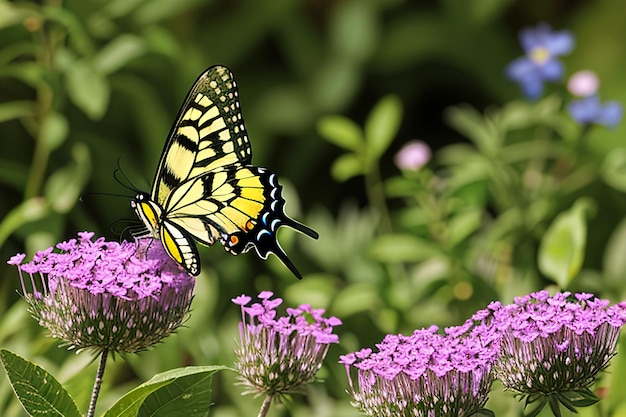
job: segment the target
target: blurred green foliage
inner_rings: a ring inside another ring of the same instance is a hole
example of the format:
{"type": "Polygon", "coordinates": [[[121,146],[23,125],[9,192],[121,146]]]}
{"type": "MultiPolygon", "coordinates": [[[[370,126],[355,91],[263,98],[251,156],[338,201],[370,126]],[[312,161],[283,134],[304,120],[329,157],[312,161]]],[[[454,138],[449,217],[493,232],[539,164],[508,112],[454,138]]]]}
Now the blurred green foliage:
{"type": "MultiPolygon", "coordinates": [[[[29,255],[86,229],[115,239],[134,218],[128,203],[132,193],[112,178],[118,163],[132,183],[147,190],[176,110],[196,76],[211,64],[226,64],[237,76],[244,115],[254,151],[253,163],[271,168],[286,185],[287,212],[320,232],[319,242],[299,238],[287,231],[280,240],[306,277],[298,283],[277,260],[259,261],[253,253],[232,257],[219,248],[201,249],[204,273],[199,277],[192,315],[185,328],[151,351],[109,362],[99,409],[103,409],[156,373],[184,365],[232,365],[238,313],[229,300],[238,294],[272,290],[292,305],[307,302],[343,319],[340,346],[332,346],[318,383],[269,414],[277,416],[356,416],[345,393],[347,379],[337,356],[377,343],[386,333],[408,333],[421,326],[457,324],[495,298],[505,301],[544,287],[593,292],[614,302],[626,298],[624,250],[626,243],[626,122],[612,132],[603,128],[581,129],[563,111],[563,92],[556,86],[540,102],[527,103],[503,75],[504,65],[521,53],[516,36],[518,29],[544,20],[574,32],[578,47],[565,59],[567,73],[588,68],[600,74],[603,96],[626,103],[626,54],[621,41],[626,35],[618,0],[583,2],[479,0],[404,1],[400,0],[267,1],[133,0],[0,1],[0,128],[3,150],[0,156],[0,258],[24,251],[29,255]],[[399,171],[392,158],[406,141],[418,137],[435,149],[433,160],[421,171],[399,171]],[[83,193],[116,193],[125,198],[90,195],[79,201],[83,193]]],[[[83,411],[86,407],[96,365],[86,355],[67,354],[30,319],[18,294],[19,282],[14,267],[0,266],[0,345],[36,362],[60,379],[83,411]]],[[[243,399],[230,372],[215,377],[213,416],[247,416],[256,414],[261,400],[243,399]]],[[[601,415],[626,416],[626,400],[618,393],[626,361],[618,354],[600,387],[610,390],[601,415]]],[[[15,399],[5,375],[0,375],[0,415],[11,417],[26,415],[15,399]]],[[[522,406],[496,388],[487,406],[499,416],[518,416],[522,406]]]]}

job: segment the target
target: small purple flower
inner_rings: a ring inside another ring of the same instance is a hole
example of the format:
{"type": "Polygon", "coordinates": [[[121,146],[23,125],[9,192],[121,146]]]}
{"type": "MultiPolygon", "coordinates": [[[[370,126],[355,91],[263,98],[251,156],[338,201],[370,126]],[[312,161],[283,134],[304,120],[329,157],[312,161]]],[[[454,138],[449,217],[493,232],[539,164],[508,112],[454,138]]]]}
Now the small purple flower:
{"type": "Polygon", "coordinates": [[[623,106],[618,102],[613,100],[602,103],[597,95],[593,95],[581,99],[570,102],[568,106],[568,110],[573,119],[577,122],[582,125],[600,124],[610,128],[616,127],[622,119],[623,113],[623,106]]]}
{"type": "Polygon", "coordinates": [[[587,294],[575,294],[573,298],[569,292],[558,293],[551,297],[546,290],[515,299],[511,305],[492,303],[488,308],[492,313],[482,322],[498,332],[501,342],[501,354],[494,366],[495,375],[506,388],[528,397],[527,403],[553,396],[567,407],[589,405],[594,397],[588,388],[595,381],[597,374],[608,366],[610,360],[615,354],[615,350],[621,327],[626,323],[626,305],[609,305],[608,301],[598,299],[587,294]],[[584,398],[584,402],[577,403],[566,393],[577,393],[579,398],[584,398]]]}
{"type": "Polygon", "coordinates": [[[427,144],[421,141],[414,140],[406,143],[395,156],[394,162],[397,167],[403,170],[412,171],[416,171],[428,163],[431,158],[431,149],[427,144]]]}
{"type": "Polygon", "coordinates": [[[487,399],[492,380],[491,369],[498,354],[498,345],[493,337],[483,337],[467,332],[467,327],[446,329],[447,335],[438,334],[436,325],[426,329],[416,330],[411,336],[388,335],[377,346],[377,353],[368,348],[342,356],[340,362],[346,366],[353,406],[369,416],[470,416],[482,408],[487,399]]]}
{"type": "Polygon", "coordinates": [[[543,91],[543,81],[560,81],[564,71],[562,63],[556,57],[570,53],[574,46],[574,38],[570,31],[555,31],[546,23],[541,23],[535,28],[525,28],[520,33],[520,41],[526,55],[516,59],[506,67],[505,72],[508,78],[518,83],[526,97],[533,99],[540,97],[543,91]]]}
{"type": "Polygon", "coordinates": [[[159,240],[148,238],[138,239],[136,243],[105,241],[103,237],[92,241],[93,233],[82,231],[77,239],[72,239],[37,253],[31,262],[23,264],[24,255],[18,254],[7,262],[18,267],[24,297],[34,318],[56,338],[62,339],[70,349],[82,349],[89,348],[127,353],[137,352],[155,344],[175,330],[181,325],[189,311],[195,280],[167,255],[159,240]]]}
{"type": "Polygon", "coordinates": [[[287,316],[277,317],[276,309],[283,301],[279,298],[270,298],[274,295],[268,291],[263,291],[258,296],[261,302],[248,305],[252,299],[244,294],[231,300],[242,308],[242,320],[239,324],[240,342],[235,350],[237,361],[235,365],[241,382],[250,389],[245,393],[265,394],[272,397],[298,391],[306,384],[312,381],[320,368],[331,343],[338,343],[338,337],[332,330],[342,322],[336,317],[324,318],[322,309],[312,309],[309,305],[303,304],[296,308],[287,308],[287,316]]]}

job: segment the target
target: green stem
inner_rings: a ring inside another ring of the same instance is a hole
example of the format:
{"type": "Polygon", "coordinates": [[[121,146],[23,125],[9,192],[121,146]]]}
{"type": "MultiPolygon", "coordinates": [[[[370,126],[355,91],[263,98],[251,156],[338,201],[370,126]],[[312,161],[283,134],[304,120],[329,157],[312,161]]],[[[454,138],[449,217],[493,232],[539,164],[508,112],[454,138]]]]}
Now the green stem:
{"type": "Polygon", "coordinates": [[[272,395],[267,395],[264,400],[262,404],[261,408],[259,412],[258,417],[265,417],[267,414],[269,410],[273,397],[272,395]]]}
{"type": "Polygon", "coordinates": [[[375,207],[381,217],[380,224],[380,231],[382,234],[391,233],[393,228],[386,202],[386,197],[378,168],[375,163],[374,163],[365,175],[365,185],[367,198],[370,206],[375,207]]]}
{"type": "Polygon", "coordinates": [[[100,362],[95,379],[90,402],[88,412],[86,417],[93,417],[95,414],[96,403],[99,395],[102,383],[102,379],[104,372],[108,355],[108,349],[104,349],[101,354],[100,362]]]}
{"type": "MultiPolygon", "coordinates": [[[[32,134],[36,143],[31,168],[27,182],[24,195],[25,200],[38,196],[41,192],[50,155],[50,149],[48,145],[41,140],[41,130],[52,109],[53,95],[53,91],[49,84],[45,82],[41,82],[37,88],[36,93],[36,114],[34,126],[30,133],[32,134]]],[[[38,34],[40,46],[40,52],[37,57],[38,62],[46,69],[53,69],[56,44],[52,30],[48,33],[44,25],[39,31],[38,34]]]]}

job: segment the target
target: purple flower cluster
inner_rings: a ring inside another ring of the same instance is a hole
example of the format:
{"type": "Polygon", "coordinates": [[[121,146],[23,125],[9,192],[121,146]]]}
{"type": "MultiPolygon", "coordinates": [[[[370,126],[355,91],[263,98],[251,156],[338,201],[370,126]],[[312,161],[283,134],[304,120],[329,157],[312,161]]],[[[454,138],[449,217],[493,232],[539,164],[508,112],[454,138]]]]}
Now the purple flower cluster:
{"type": "Polygon", "coordinates": [[[312,381],[320,368],[331,343],[338,343],[338,336],[332,333],[334,327],[340,325],[341,321],[335,317],[324,318],[324,309],[312,309],[307,303],[295,308],[286,308],[287,316],[277,317],[276,308],[283,303],[281,298],[272,298],[273,292],[263,291],[258,296],[261,302],[248,305],[252,298],[244,294],[233,299],[233,303],[242,306],[242,320],[239,325],[240,341],[235,351],[237,357],[236,368],[243,384],[248,386],[251,392],[273,396],[298,391],[303,385],[312,381]]]}
{"type": "Polygon", "coordinates": [[[121,352],[136,352],[154,344],[180,326],[189,310],[195,281],[175,262],[170,259],[159,241],[151,238],[141,238],[136,243],[124,242],[110,242],[101,237],[92,242],[93,232],[81,232],[76,239],[72,239],[37,253],[31,262],[22,264],[25,254],[17,254],[7,262],[18,267],[23,293],[32,315],[57,338],[63,339],[70,348],[87,348],[106,349],[121,352]]]}
{"type": "Polygon", "coordinates": [[[509,306],[493,301],[487,308],[478,311],[462,325],[445,329],[445,335],[439,334],[436,326],[415,331],[411,336],[389,335],[377,346],[378,352],[368,348],[341,357],[340,362],[346,366],[353,405],[369,416],[468,416],[476,412],[485,404],[493,377],[499,379],[505,388],[527,397],[527,404],[539,401],[537,412],[548,402],[556,408],[559,402],[572,411],[575,407],[589,405],[598,400],[588,388],[614,355],[620,329],[626,322],[626,302],[615,305],[585,293],[558,293],[552,296],[545,290],[515,299],[509,306]],[[352,379],[356,368],[356,384],[352,379]]]}
{"type": "Polygon", "coordinates": [[[486,402],[492,380],[491,368],[498,355],[498,346],[495,339],[488,333],[484,338],[478,332],[470,333],[468,327],[448,328],[445,335],[437,333],[437,326],[426,329],[416,330],[411,336],[397,335],[388,335],[377,346],[378,351],[374,352],[368,348],[342,356],[340,362],[346,366],[354,406],[369,416],[438,416],[442,415],[469,416],[479,410],[486,402]],[[351,368],[357,369],[357,384],[353,383],[351,368]]]}
{"type": "Polygon", "coordinates": [[[610,306],[608,301],[595,298],[592,294],[578,293],[573,295],[568,292],[558,293],[551,297],[546,290],[514,299],[514,304],[504,305],[496,301],[483,311],[484,323],[494,329],[501,339],[501,355],[494,368],[496,377],[501,380],[505,388],[524,394],[546,394],[584,389],[591,385],[598,373],[605,368],[614,354],[621,327],[626,323],[626,304],[622,303],[610,306]]]}

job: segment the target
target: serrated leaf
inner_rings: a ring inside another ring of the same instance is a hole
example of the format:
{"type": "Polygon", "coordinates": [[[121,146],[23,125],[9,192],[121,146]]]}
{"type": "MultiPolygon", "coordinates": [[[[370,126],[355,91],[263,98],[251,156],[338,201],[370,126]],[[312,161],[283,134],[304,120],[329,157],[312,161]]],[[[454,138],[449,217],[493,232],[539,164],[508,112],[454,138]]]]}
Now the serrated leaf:
{"type": "Polygon", "coordinates": [[[559,214],[548,228],[540,244],[538,258],[538,265],[541,273],[553,280],[562,288],[566,288],[574,277],[578,274],[583,263],[586,244],[587,227],[585,216],[591,205],[590,200],[579,199],[570,209],[559,214]]]}
{"type": "Polygon", "coordinates": [[[125,395],[105,413],[103,417],[168,416],[192,417],[208,415],[208,408],[211,403],[210,395],[211,387],[211,378],[216,372],[231,369],[224,366],[195,366],[175,369],[156,375],[151,379],[125,395]]]}
{"type": "Polygon", "coordinates": [[[403,111],[400,99],[394,95],[387,95],[380,100],[374,107],[366,120],[364,130],[367,147],[367,155],[370,162],[378,160],[387,149],[397,135],[400,125],[403,111]]]}
{"type": "Polygon", "coordinates": [[[82,417],[76,405],[65,389],[54,377],[42,368],[3,348],[0,352],[0,360],[8,376],[14,391],[25,410],[31,415],[39,416],[82,417]]]}
{"type": "Polygon", "coordinates": [[[342,148],[356,152],[362,151],[364,144],[363,133],[360,127],[353,121],[343,116],[325,116],[318,121],[317,128],[319,134],[328,141],[342,148]]]}
{"type": "Polygon", "coordinates": [[[331,167],[331,174],[338,182],[343,182],[355,176],[363,174],[363,165],[361,159],[356,154],[348,153],[341,156],[334,161],[331,167]]]}
{"type": "Polygon", "coordinates": [[[67,71],[66,76],[68,94],[73,103],[90,118],[94,120],[100,119],[106,111],[108,106],[110,94],[110,86],[106,77],[95,69],[91,63],[83,60],[76,61],[67,71]]]}

